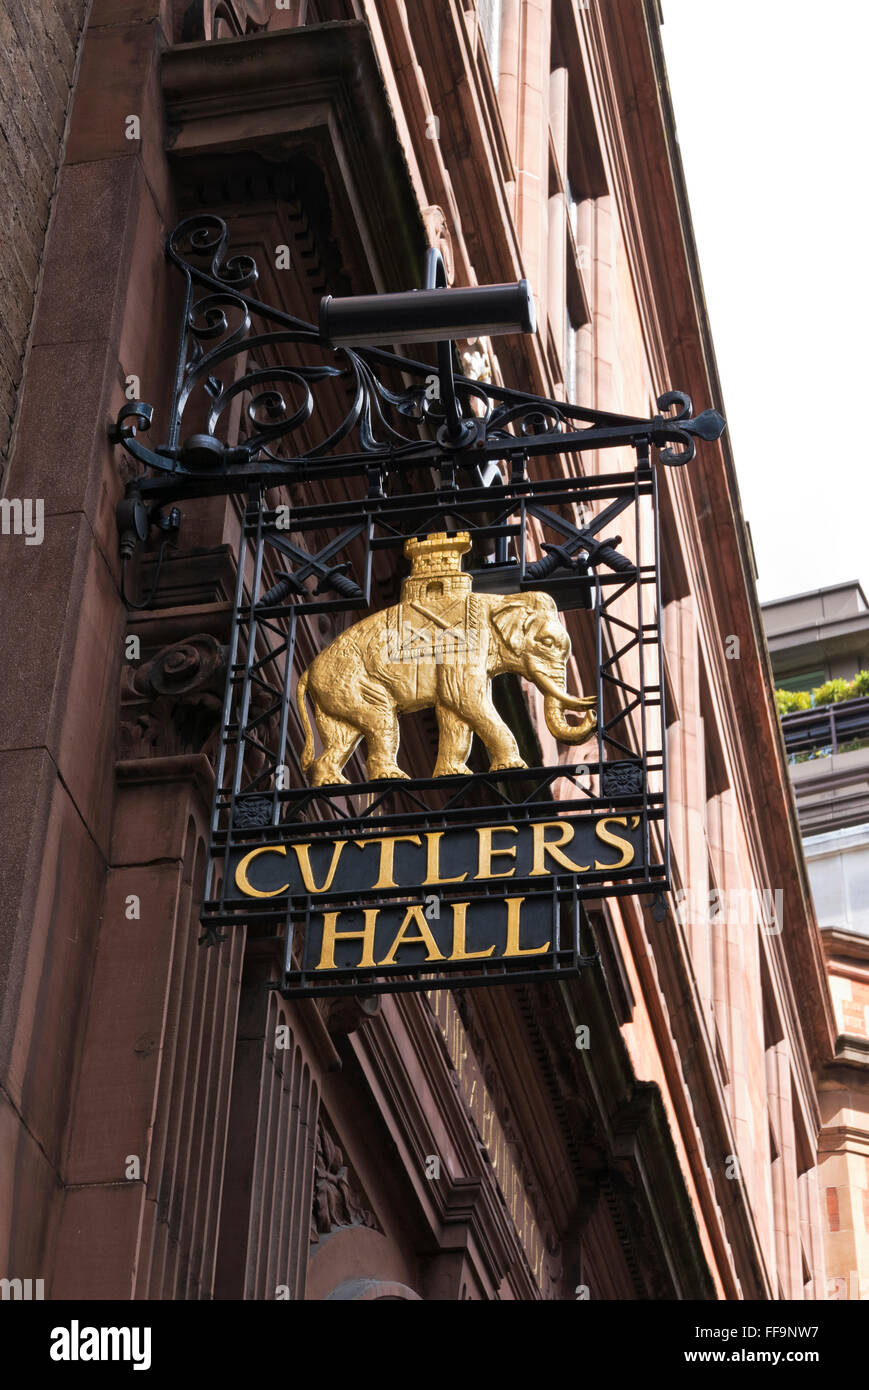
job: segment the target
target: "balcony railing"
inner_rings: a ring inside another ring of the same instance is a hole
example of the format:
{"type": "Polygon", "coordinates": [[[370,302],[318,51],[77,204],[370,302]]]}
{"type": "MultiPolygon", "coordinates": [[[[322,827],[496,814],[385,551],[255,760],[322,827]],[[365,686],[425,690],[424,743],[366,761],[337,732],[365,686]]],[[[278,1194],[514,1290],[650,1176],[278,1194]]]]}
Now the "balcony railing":
{"type": "Polygon", "coordinates": [[[869,746],[869,697],[861,697],[788,714],[782,717],[782,726],[789,762],[798,762],[831,754],[852,751],[858,748],[869,746]]]}

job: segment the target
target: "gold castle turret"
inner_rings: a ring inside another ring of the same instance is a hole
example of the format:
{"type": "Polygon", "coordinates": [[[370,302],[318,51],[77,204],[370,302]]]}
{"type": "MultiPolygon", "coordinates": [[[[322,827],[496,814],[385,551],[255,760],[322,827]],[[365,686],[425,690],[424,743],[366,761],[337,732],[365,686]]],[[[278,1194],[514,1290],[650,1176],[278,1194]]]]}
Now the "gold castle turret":
{"type": "Polygon", "coordinates": [[[472,548],[468,532],[460,532],[450,536],[441,532],[432,534],[423,539],[410,539],[405,543],[404,552],[411,561],[411,574],[402,582],[401,597],[403,602],[423,605],[430,607],[453,602],[470,594],[472,586],[471,576],[462,571],[462,556],[472,548]]]}

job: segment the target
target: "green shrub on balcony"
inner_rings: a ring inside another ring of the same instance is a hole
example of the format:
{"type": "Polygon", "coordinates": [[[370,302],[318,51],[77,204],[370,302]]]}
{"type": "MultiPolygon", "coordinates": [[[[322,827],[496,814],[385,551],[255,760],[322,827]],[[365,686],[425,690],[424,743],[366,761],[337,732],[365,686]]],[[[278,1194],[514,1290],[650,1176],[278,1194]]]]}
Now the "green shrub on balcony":
{"type": "Polygon", "coordinates": [[[789,714],[810,709],[815,706],[821,706],[861,697],[869,696],[869,671],[861,670],[851,682],[842,678],[834,678],[810,691],[792,691],[784,689],[776,689],[775,694],[777,707],[780,717],[789,714]]]}
{"type": "Polygon", "coordinates": [[[853,698],[854,692],[853,687],[855,682],[850,682],[842,678],[833,678],[812,691],[814,705],[824,705],[839,702],[853,698]]]}
{"type": "Polygon", "coordinates": [[[781,689],[776,689],[775,694],[778,712],[781,716],[797,711],[810,709],[812,704],[811,693],[807,691],[792,691],[781,689]]]}

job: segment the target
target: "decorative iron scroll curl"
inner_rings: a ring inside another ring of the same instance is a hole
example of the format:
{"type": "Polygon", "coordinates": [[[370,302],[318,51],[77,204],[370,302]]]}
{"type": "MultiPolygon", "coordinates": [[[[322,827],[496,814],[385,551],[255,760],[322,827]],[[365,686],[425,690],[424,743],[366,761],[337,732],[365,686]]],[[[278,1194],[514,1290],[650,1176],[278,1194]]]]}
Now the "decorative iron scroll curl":
{"type": "MultiPolygon", "coordinates": [[[[658,398],[656,403],[662,411],[674,405],[682,406],[680,412],[667,423],[667,438],[684,444],[683,449],[677,451],[670,447],[662,448],[659,457],[661,462],[670,465],[680,465],[692,461],[696,452],[694,436],[713,443],[721,436],[724,426],[723,418],[716,410],[709,409],[692,419],[693,406],[690,397],[679,391],[670,391],[658,398]]],[[[653,432],[652,442],[658,444],[658,440],[653,432]]]]}
{"type": "Polygon", "coordinates": [[[459,375],[454,378],[464,429],[460,445],[450,441],[435,367],[380,348],[334,347],[315,326],[255,298],[258,270],[251,255],[231,254],[227,224],[214,214],[201,214],[183,220],[167,239],[167,256],[185,278],[186,292],[180,329],[175,382],[166,442],[150,449],[138,438],[152,427],[153,407],[137,400],[124,405],[110,435],[153,474],[171,474],[174,480],[208,477],[210,491],[240,491],[252,481],[284,483],[334,472],[360,472],[374,464],[385,470],[438,466],[453,461],[470,468],[488,462],[627,445],[655,445],[664,464],[684,464],[694,457],[694,438],[717,440],[724,428],[724,419],[712,409],[693,419],[690,397],[672,390],[657,400],[660,411],[679,410],[648,419],[591,410],[459,375]],[[193,399],[208,431],[181,437],[184,414],[193,399]],[[328,393],[333,426],[317,431],[317,421],[326,419],[324,392],[328,393]],[[336,400],[350,400],[337,427],[333,425],[336,400]],[[229,408],[241,401],[241,428],[236,439],[236,411],[229,408]]]}
{"type": "Polygon", "coordinates": [[[176,5],[176,13],[181,10],[175,24],[178,43],[234,37],[239,37],[266,29],[271,15],[271,0],[196,0],[186,4],[182,1],[176,5]]]}

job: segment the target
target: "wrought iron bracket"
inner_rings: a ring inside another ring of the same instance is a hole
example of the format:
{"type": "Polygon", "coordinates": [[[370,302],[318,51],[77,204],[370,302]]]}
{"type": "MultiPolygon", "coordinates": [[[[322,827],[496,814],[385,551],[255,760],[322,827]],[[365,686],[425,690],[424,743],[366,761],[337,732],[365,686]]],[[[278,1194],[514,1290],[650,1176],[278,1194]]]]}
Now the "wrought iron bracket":
{"type": "MultiPolygon", "coordinates": [[[[314,325],[257,300],[251,292],[259,272],[250,256],[229,254],[227,225],[213,214],[183,220],[167,240],[167,256],[183,276],[184,290],[173,390],[164,442],[152,447],[143,440],[154,424],[155,408],[144,401],[128,401],[109,430],[109,437],[143,467],[143,473],[127,487],[149,502],[175,502],[178,498],[244,492],[252,486],[286,486],[330,477],[408,475],[415,470],[442,470],[449,480],[458,468],[479,479],[481,465],[504,462],[512,473],[533,458],[623,446],[658,449],[661,463],[680,466],[694,458],[695,440],[717,441],[726,424],[715,409],[695,416],[689,396],[670,390],[657,399],[660,413],[649,419],[598,411],[455,374],[451,343],[437,344],[437,395],[427,391],[434,367],[383,348],[334,348],[314,325]],[[335,427],[321,426],[322,437],[314,438],[320,394],[331,389],[333,414],[336,385],[348,392],[351,404],[335,427]],[[183,419],[191,401],[198,401],[208,424],[182,438],[183,419]],[[284,365],[288,348],[297,360],[284,365]],[[241,427],[234,419],[241,405],[241,427]]],[[[427,287],[445,287],[447,278],[439,251],[430,251],[426,268],[427,287]]]]}

